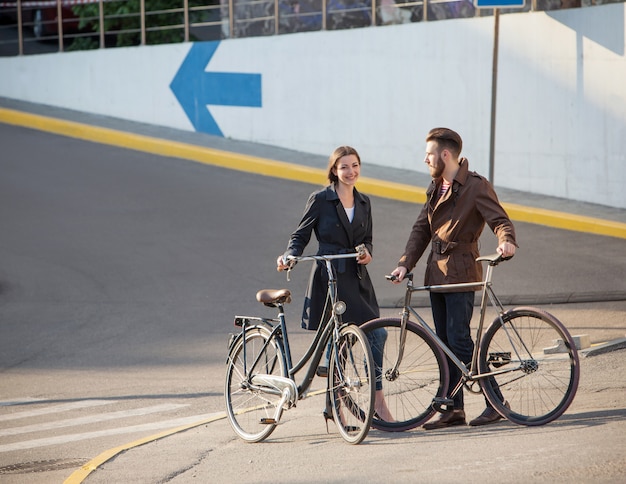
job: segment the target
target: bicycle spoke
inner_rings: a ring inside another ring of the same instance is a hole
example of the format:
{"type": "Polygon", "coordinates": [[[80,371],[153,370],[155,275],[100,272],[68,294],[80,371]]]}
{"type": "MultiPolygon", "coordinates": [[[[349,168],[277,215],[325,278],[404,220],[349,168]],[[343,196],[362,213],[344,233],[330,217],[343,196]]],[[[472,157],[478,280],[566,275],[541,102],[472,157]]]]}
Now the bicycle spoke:
{"type": "MultiPolygon", "coordinates": [[[[396,363],[400,349],[400,341],[401,321],[396,318],[380,318],[364,324],[361,328],[367,335],[376,364],[377,389],[382,388],[386,410],[375,413],[372,425],[378,429],[388,431],[402,431],[417,427],[427,421],[435,412],[432,406],[434,398],[444,396],[448,386],[447,365],[443,353],[423,330],[412,322],[408,323],[402,361],[396,374],[390,374],[396,363]],[[382,328],[387,333],[385,338],[379,332],[382,328]],[[390,413],[391,417],[383,418],[381,414],[390,413]]],[[[375,402],[378,407],[383,406],[382,402],[375,402]]]]}
{"type": "Polygon", "coordinates": [[[353,444],[358,444],[365,438],[369,430],[374,409],[373,365],[371,361],[371,352],[364,335],[355,326],[347,326],[341,330],[340,339],[332,356],[329,371],[331,401],[333,408],[333,415],[337,424],[339,432],[346,441],[353,444]]]}
{"type": "Polygon", "coordinates": [[[228,359],[225,389],[225,396],[228,419],[236,433],[244,440],[252,442],[257,442],[267,438],[275,428],[275,424],[263,422],[271,421],[275,415],[277,406],[281,398],[281,393],[276,387],[268,386],[277,390],[273,393],[265,392],[260,388],[255,390],[250,384],[252,380],[251,374],[246,375],[245,370],[250,371],[253,367],[256,374],[264,374],[280,376],[286,376],[286,370],[283,363],[282,350],[273,340],[267,346],[268,333],[259,328],[249,328],[246,333],[245,341],[241,338],[231,349],[228,359]],[[244,365],[244,346],[247,360],[244,365]]]}
{"type": "Polygon", "coordinates": [[[580,368],[577,353],[570,335],[558,320],[549,314],[534,308],[518,308],[504,314],[502,320],[496,320],[485,334],[481,347],[481,372],[504,369],[509,366],[516,371],[497,374],[490,378],[481,380],[481,384],[489,401],[504,415],[513,422],[525,425],[542,425],[559,417],[569,406],[575,395],[578,385],[580,368]],[[557,344],[559,340],[563,342],[563,348],[559,348],[557,344]],[[508,407],[502,404],[504,400],[508,403],[508,407]]]}

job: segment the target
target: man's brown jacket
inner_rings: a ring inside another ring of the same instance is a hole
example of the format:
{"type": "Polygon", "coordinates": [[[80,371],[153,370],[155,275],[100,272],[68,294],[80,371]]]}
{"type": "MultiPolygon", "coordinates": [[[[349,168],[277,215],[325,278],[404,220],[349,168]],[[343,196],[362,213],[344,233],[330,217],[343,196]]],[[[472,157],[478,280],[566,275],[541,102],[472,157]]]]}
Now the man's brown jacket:
{"type": "MultiPolygon", "coordinates": [[[[427,200],[412,228],[404,253],[397,265],[406,267],[410,272],[430,244],[431,250],[427,263],[424,285],[476,282],[482,280],[482,265],[475,260],[479,255],[478,241],[486,222],[498,239],[498,245],[506,241],[516,245],[514,226],[500,203],[492,186],[485,178],[469,170],[467,159],[462,157],[459,168],[452,185],[442,197],[439,196],[443,178],[433,180],[427,191],[427,200]]],[[[476,288],[471,288],[453,291],[458,293],[476,288]]]]}

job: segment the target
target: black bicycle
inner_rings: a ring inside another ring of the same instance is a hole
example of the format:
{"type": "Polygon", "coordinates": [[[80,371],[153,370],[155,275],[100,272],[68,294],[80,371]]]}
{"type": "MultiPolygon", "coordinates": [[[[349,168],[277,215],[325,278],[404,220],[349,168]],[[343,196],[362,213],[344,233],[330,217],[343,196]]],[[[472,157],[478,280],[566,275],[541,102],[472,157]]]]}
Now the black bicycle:
{"type": "Polygon", "coordinates": [[[284,410],[295,406],[311,385],[322,357],[330,344],[331,350],[328,371],[327,390],[332,409],[332,416],[342,437],[351,444],[358,444],[367,436],[374,412],[375,390],[374,366],[369,342],[361,330],[355,325],[342,322],[341,317],[347,306],[337,298],[336,281],[332,260],[359,257],[359,251],[349,254],[288,257],[291,263],[307,261],[324,264],[328,275],[328,295],[330,303],[330,315],[325,323],[320,325],[307,351],[297,364],[293,365],[283,306],[291,301],[291,292],[286,289],[259,291],[256,296],[259,302],[278,309],[277,319],[248,316],[235,316],[234,324],[242,330],[239,334],[231,336],[228,353],[225,389],[227,416],[236,434],[247,442],[260,442],[271,434],[280,420],[284,410]],[[302,383],[298,386],[294,376],[302,369],[306,369],[302,383]]]}

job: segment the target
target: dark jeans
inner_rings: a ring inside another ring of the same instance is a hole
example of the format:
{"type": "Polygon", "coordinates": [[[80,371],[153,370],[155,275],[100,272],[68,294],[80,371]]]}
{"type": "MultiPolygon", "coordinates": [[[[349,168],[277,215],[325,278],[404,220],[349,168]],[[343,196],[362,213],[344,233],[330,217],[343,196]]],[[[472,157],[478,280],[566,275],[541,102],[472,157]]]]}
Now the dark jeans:
{"type": "MultiPolygon", "coordinates": [[[[431,292],[430,296],[433,318],[437,335],[464,364],[470,364],[474,347],[470,332],[470,324],[473,313],[474,292],[441,293],[431,292]]],[[[449,389],[453,389],[459,381],[462,375],[461,370],[448,358],[450,382],[449,389]]],[[[453,397],[455,409],[464,409],[463,389],[453,397]]]]}
{"type": "MultiPolygon", "coordinates": [[[[376,381],[375,386],[376,390],[382,390],[383,386],[382,381],[382,371],[384,347],[387,337],[387,332],[385,328],[379,328],[366,334],[366,335],[371,348],[375,370],[375,375],[376,381]]],[[[325,366],[328,367],[332,345],[330,342],[327,347],[326,353],[323,361],[325,366]]]]}
{"type": "MultiPolygon", "coordinates": [[[[473,313],[474,292],[446,293],[435,293],[431,292],[430,297],[433,316],[436,332],[439,337],[466,366],[471,362],[474,346],[470,332],[470,324],[473,313]]],[[[448,359],[450,381],[449,386],[450,391],[454,388],[461,378],[462,374],[460,369],[448,359]]],[[[455,409],[464,409],[463,389],[453,398],[455,409]]],[[[492,381],[498,397],[504,400],[494,379],[492,381]]],[[[490,403],[485,399],[487,407],[491,407],[490,403]]]]}
{"type": "Polygon", "coordinates": [[[371,348],[375,370],[375,374],[376,382],[375,387],[377,391],[383,389],[382,379],[383,380],[382,370],[384,347],[387,337],[387,332],[385,328],[379,328],[366,334],[371,348]]]}

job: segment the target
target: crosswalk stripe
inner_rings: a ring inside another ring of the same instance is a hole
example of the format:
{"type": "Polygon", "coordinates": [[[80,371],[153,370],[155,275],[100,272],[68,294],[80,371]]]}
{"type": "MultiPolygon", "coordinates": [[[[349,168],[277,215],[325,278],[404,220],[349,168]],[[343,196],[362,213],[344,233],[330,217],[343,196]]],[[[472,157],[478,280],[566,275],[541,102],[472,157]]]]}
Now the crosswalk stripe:
{"type": "Polygon", "coordinates": [[[163,404],[129,410],[124,410],[115,412],[103,413],[88,416],[59,420],[43,423],[23,426],[0,430],[0,436],[5,436],[22,434],[32,432],[42,431],[80,425],[82,425],[130,417],[150,414],[158,412],[163,412],[172,410],[187,406],[187,404],[163,404]]]}
{"type": "MultiPolygon", "coordinates": [[[[0,415],[0,421],[4,421],[21,419],[61,412],[82,408],[86,408],[115,403],[119,401],[113,400],[85,400],[81,401],[73,402],[45,407],[43,408],[13,413],[5,415],[0,415]]],[[[17,405],[27,403],[35,403],[40,400],[33,399],[32,402],[11,403],[10,405],[17,405]]],[[[0,403],[0,407],[4,404],[0,403]]]]}
{"type": "Polygon", "coordinates": [[[5,406],[10,406],[26,404],[40,402],[45,400],[38,398],[28,397],[24,397],[18,400],[8,400],[0,401],[0,407],[5,406]]]}
{"type": "Polygon", "coordinates": [[[219,415],[224,412],[220,412],[216,414],[208,414],[198,415],[169,420],[137,425],[112,429],[60,436],[48,438],[37,439],[9,444],[0,445],[0,452],[6,452],[18,450],[23,450],[47,446],[62,444],[101,437],[131,433],[149,431],[192,424],[201,421],[210,419],[214,415],[219,415]]]}

